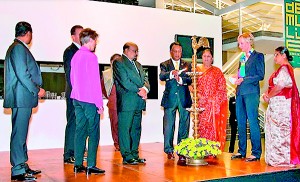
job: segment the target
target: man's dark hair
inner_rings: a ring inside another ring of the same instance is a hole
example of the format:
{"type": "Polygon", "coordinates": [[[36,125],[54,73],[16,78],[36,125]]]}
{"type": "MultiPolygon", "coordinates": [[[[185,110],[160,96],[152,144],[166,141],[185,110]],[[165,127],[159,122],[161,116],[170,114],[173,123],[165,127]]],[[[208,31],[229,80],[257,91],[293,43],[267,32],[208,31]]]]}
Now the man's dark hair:
{"type": "Polygon", "coordinates": [[[79,28],[82,29],[84,28],[80,25],[74,25],[71,29],[70,31],[71,35],[75,35],[76,28],[77,29],[79,28]]]}
{"type": "Polygon", "coordinates": [[[127,43],[126,42],[123,46],[123,52],[131,46],[127,43]]]}
{"type": "Polygon", "coordinates": [[[180,43],[178,42],[175,42],[171,43],[170,47],[170,51],[171,51],[173,46],[176,45],[180,46],[181,47],[182,47],[180,43]]]}
{"type": "Polygon", "coordinates": [[[117,60],[120,60],[121,56],[120,54],[116,53],[112,55],[110,59],[110,63],[111,63],[117,60]]]}
{"type": "Polygon", "coordinates": [[[32,28],[30,24],[28,22],[22,21],[20,23],[19,21],[16,25],[15,30],[15,37],[23,36],[28,32],[32,32],[32,28]]]}

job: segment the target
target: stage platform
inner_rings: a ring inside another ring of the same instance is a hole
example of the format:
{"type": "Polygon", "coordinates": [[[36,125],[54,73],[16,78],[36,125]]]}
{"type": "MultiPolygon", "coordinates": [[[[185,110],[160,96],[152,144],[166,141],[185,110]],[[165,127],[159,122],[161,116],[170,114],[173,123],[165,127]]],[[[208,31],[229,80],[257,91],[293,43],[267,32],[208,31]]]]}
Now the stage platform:
{"type": "MultiPolygon", "coordinates": [[[[168,160],[163,151],[163,143],[146,143],[140,145],[140,157],[148,159],[147,160],[145,165],[123,165],[120,153],[115,151],[113,146],[100,146],[98,150],[97,166],[107,171],[104,175],[91,175],[87,177],[84,173],[79,173],[75,175],[73,172],[73,165],[63,163],[63,149],[34,150],[28,151],[29,159],[28,163],[32,169],[39,169],[43,171],[38,177],[37,181],[42,182],[54,182],[93,181],[116,182],[167,182],[171,181],[184,182],[190,182],[224,178],[254,174],[267,173],[279,171],[289,170],[292,168],[284,167],[272,167],[267,165],[262,157],[260,161],[247,163],[243,160],[231,160],[230,158],[231,154],[224,152],[216,158],[206,160],[209,164],[206,166],[180,166],[176,165],[178,157],[174,160],[168,160]]],[[[3,182],[10,181],[10,171],[9,152],[0,152],[0,181],[3,182]]],[[[300,169],[298,165],[296,169],[300,169]]]]}

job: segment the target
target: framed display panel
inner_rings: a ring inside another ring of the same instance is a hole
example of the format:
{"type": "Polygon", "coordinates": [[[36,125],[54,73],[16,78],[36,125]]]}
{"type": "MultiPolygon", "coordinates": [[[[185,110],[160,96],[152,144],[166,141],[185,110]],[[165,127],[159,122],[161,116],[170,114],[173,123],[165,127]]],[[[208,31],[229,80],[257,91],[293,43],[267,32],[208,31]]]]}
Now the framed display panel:
{"type": "MultiPolygon", "coordinates": [[[[54,94],[56,97],[59,96],[62,98],[64,97],[66,82],[64,70],[62,62],[53,62],[41,61],[37,61],[37,62],[40,67],[41,72],[43,81],[43,85],[42,87],[47,91],[54,94]]],[[[148,94],[148,99],[158,99],[158,67],[156,66],[152,66],[144,65],[143,68],[148,79],[150,84],[150,91],[148,94]]],[[[4,89],[4,60],[0,58],[0,99],[3,99],[4,89]]],[[[102,72],[106,69],[110,68],[110,64],[99,64],[99,69],[101,77],[102,79],[102,72]]],[[[52,97],[48,95],[46,99],[56,99],[52,97]]]]}
{"type": "MultiPolygon", "coordinates": [[[[186,60],[187,61],[191,61],[192,59],[193,54],[192,41],[192,36],[194,35],[185,35],[175,34],[175,41],[180,43],[182,46],[182,59],[186,60]]],[[[197,49],[197,61],[198,63],[202,63],[202,51],[207,48],[202,47],[199,47],[198,51],[197,49]]],[[[212,51],[213,53],[214,47],[214,40],[213,38],[205,37],[207,38],[209,42],[210,48],[212,51]]],[[[197,36],[196,34],[197,38],[197,43],[202,36],[197,36]]]]}
{"type": "Polygon", "coordinates": [[[39,64],[43,81],[43,86],[41,86],[45,89],[46,93],[44,100],[45,99],[53,99],[64,98],[65,96],[65,92],[66,82],[64,69],[63,64],[62,62],[50,62],[38,61],[37,63],[39,64]]]}
{"type": "MultiPolygon", "coordinates": [[[[38,61],[39,62],[37,62],[40,67],[43,83],[42,87],[46,90],[44,91],[50,91],[48,92],[53,93],[53,100],[54,98],[54,94],[57,98],[57,96],[61,96],[61,93],[65,91],[65,82],[66,84],[63,66],[63,63],[38,61]]],[[[0,99],[3,99],[4,91],[4,60],[0,58],[0,99]]]]}

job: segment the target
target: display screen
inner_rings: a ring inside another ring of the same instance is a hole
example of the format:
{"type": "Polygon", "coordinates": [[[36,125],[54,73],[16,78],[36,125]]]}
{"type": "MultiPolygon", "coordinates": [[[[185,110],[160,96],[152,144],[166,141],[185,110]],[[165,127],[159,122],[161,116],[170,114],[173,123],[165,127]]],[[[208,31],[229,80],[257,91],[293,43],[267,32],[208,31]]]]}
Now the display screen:
{"type": "MultiPolygon", "coordinates": [[[[182,46],[182,58],[187,61],[191,61],[193,54],[194,54],[192,46],[192,35],[182,35],[176,34],[175,37],[175,41],[179,42],[182,46]]],[[[199,47],[197,50],[197,61],[198,63],[202,63],[202,58],[201,60],[203,50],[206,48],[202,47],[199,47]]],[[[214,40],[213,38],[209,38],[207,37],[211,51],[212,50],[213,52],[214,48],[214,40]]],[[[197,36],[197,42],[199,42],[199,39],[203,36],[197,36]]]]}

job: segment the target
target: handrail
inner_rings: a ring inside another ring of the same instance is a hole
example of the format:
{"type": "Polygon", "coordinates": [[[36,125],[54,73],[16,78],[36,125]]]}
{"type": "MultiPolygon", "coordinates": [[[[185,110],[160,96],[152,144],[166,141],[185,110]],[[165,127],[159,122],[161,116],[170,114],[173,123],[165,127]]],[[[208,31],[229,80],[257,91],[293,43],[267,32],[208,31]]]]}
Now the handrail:
{"type": "Polygon", "coordinates": [[[239,59],[242,53],[238,53],[232,60],[226,61],[228,62],[224,64],[222,69],[224,74],[227,75],[232,74],[237,72],[238,65],[239,61],[239,59]]]}
{"type": "MultiPolygon", "coordinates": [[[[232,21],[226,20],[228,23],[231,23],[225,26],[222,26],[222,28],[226,28],[228,26],[236,25],[236,23],[232,23],[232,21]]],[[[244,23],[250,21],[254,19],[258,19],[256,18],[249,18],[245,19],[241,22],[244,23]]],[[[262,24],[260,23],[253,23],[249,25],[256,24],[262,24]]],[[[261,19],[260,22],[263,22],[261,19]]],[[[244,25],[243,28],[245,27],[244,25]]],[[[248,24],[247,26],[249,26],[248,24]]]]}

